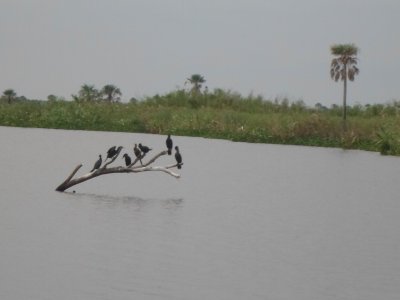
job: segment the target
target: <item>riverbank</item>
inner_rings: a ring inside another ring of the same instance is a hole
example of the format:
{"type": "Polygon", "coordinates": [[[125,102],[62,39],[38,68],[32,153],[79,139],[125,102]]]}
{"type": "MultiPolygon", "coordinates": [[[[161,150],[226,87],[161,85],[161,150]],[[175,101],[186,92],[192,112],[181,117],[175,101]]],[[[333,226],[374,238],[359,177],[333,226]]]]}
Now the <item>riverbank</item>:
{"type": "Polygon", "coordinates": [[[285,100],[281,101],[266,101],[257,97],[244,98],[234,94],[230,95],[225,93],[221,95],[212,94],[193,97],[181,91],[161,96],[156,96],[132,103],[82,103],[70,101],[23,101],[10,104],[0,102],[0,125],[7,126],[86,130],[93,130],[150,133],[193,136],[226,139],[236,141],[334,147],[375,151],[390,155],[400,155],[400,128],[399,109],[396,103],[389,105],[373,105],[348,107],[347,131],[343,131],[343,126],[340,107],[326,108],[308,108],[301,102],[289,103],[285,100]]]}

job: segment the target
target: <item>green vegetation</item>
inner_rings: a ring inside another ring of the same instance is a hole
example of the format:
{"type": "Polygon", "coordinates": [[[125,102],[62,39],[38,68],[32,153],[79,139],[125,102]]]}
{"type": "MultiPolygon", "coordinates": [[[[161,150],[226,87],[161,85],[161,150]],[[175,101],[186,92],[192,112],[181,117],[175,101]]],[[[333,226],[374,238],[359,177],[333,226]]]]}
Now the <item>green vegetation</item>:
{"type": "Polygon", "coordinates": [[[7,99],[8,104],[12,103],[11,102],[17,95],[13,89],[7,89],[3,92],[3,96],[7,99]]]}
{"type": "MultiPolygon", "coordinates": [[[[244,97],[236,93],[217,89],[212,92],[194,93],[179,90],[163,95],[157,95],[128,103],[101,101],[62,101],[52,95],[51,101],[15,100],[9,105],[5,95],[0,102],[0,125],[9,126],[111,131],[153,133],[205,137],[227,139],[235,141],[337,147],[375,151],[390,155],[400,155],[400,102],[395,101],[387,105],[380,104],[348,107],[347,131],[342,129],[342,107],[335,105],[328,109],[319,104],[312,108],[308,107],[301,101],[291,103],[286,99],[270,101],[258,96],[251,95],[244,97]]],[[[93,91],[89,86],[88,96],[93,91]]]]}
{"type": "MultiPolygon", "coordinates": [[[[122,94],[119,88],[114,85],[110,84],[105,85],[100,91],[93,85],[84,84],[81,87],[77,95],[72,95],[73,100],[77,102],[95,102],[104,101],[111,102],[119,102],[122,94]]],[[[48,100],[51,96],[55,100],[54,95],[49,95],[48,100]]]]}
{"type": "Polygon", "coordinates": [[[119,88],[118,89],[115,85],[109,84],[104,86],[101,92],[101,94],[105,96],[106,97],[105,100],[109,102],[118,102],[120,101],[120,97],[122,94],[119,88]]]}
{"type": "Polygon", "coordinates": [[[201,93],[201,88],[203,83],[205,83],[205,80],[203,76],[199,74],[194,74],[190,76],[192,77],[187,78],[187,82],[188,82],[193,85],[192,86],[191,91],[192,95],[197,95],[201,93]]]}

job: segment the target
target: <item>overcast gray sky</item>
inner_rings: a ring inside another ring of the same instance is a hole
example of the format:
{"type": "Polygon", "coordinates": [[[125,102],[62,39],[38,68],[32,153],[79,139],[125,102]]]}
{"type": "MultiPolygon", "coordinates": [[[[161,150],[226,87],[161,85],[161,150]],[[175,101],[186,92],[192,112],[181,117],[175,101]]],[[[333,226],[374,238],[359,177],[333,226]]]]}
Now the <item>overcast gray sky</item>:
{"type": "Polygon", "coordinates": [[[287,97],[292,101],[303,99],[309,106],[319,102],[329,106],[334,103],[341,103],[342,83],[336,83],[330,79],[329,70],[331,58],[330,45],[337,43],[354,43],[360,48],[359,59],[360,75],[349,85],[348,96],[349,104],[385,103],[395,99],[400,101],[400,83],[398,74],[400,69],[400,0],[394,0],[136,0],[0,0],[0,92],[12,87],[19,94],[31,98],[46,99],[49,94],[70,98],[84,84],[92,84],[99,88],[107,84],[114,84],[121,89],[125,102],[132,97],[152,96],[157,93],[162,94],[183,86],[186,78],[195,73],[203,75],[210,90],[217,88],[229,89],[245,95],[250,93],[262,95],[266,98],[287,97]]]}

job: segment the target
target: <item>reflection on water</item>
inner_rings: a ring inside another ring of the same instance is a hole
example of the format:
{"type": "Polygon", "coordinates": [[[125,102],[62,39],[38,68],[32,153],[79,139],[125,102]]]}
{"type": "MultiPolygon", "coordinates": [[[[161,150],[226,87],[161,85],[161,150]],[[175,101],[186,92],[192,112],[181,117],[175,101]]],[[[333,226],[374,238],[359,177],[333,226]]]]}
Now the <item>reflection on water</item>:
{"type": "Polygon", "coordinates": [[[128,207],[131,209],[140,210],[150,205],[151,206],[157,203],[164,209],[179,209],[183,204],[183,198],[156,199],[135,197],[136,196],[121,196],[103,195],[87,193],[65,192],[71,199],[86,201],[92,201],[92,203],[109,208],[115,208],[121,206],[128,207]]]}
{"type": "MultiPolygon", "coordinates": [[[[54,190],[65,178],[74,166],[81,162],[90,168],[99,151],[113,145],[122,145],[131,150],[132,143],[140,141],[157,149],[165,146],[165,136],[138,134],[7,128],[0,127],[0,139],[4,141],[0,158],[1,197],[0,202],[0,299],[14,300],[73,299],[95,300],[156,299],[259,299],[333,300],[340,299],[365,300],[398,300],[400,293],[400,240],[397,235],[400,224],[399,177],[400,159],[361,151],[237,143],[184,137],[174,137],[186,160],[179,180],[158,172],[101,176],[73,187],[76,192],[59,193],[54,190]]],[[[173,157],[163,157],[156,163],[168,165],[173,157]]]]}

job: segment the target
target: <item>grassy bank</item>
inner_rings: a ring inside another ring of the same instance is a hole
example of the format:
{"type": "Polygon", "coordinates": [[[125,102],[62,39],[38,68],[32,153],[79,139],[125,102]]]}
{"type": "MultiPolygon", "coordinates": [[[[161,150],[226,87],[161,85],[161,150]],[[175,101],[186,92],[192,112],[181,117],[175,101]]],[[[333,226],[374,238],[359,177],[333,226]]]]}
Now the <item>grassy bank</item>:
{"type": "Polygon", "coordinates": [[[182,91],[178,91],[162,96],[155,96],[136,103],[81,103],[69,101],[23,101],[10,104],[0,102],[0,125],[7,126],[110,131],[152,133],[218,138],[236,141],[338,147],[376,151],[391,155],[400,155],[400,111],[397,103],[386,105],[373,105],[349,107],[348,114],[347,130],[343,132],[340,107],[326,108],[308,108],[301,102],[290,103],[286,100],[278,101],[267,101],[260,98],[251,96],[244,98],[239,95],[217,90],[210,94],[193,97],[182,91]]]}

